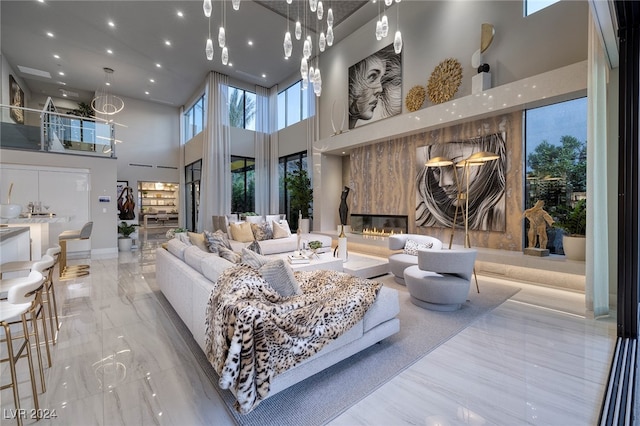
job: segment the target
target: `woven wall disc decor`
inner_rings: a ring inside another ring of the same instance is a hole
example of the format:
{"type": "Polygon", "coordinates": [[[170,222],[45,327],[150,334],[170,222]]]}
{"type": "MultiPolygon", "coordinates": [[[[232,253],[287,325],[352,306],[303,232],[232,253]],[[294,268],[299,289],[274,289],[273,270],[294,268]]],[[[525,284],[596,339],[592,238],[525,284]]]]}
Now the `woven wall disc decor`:
{"type": "Polygon", "coordinates": [[[408,93],[405,99],[405,103],[406,107],[409,112],[414,112],[420,109],[422,106],[426,97],[426,92],[424,86],[414,86],[408,93]]]}
{"type": "Polygon", "coordinates": [[[437,65],[428,80],[427,91],[429,98],[434,104],[439,104],[447,101],[451,99],[458,89],[462,80],[462,68],[460,64],[456,59],[448,58],[437,65]]]}

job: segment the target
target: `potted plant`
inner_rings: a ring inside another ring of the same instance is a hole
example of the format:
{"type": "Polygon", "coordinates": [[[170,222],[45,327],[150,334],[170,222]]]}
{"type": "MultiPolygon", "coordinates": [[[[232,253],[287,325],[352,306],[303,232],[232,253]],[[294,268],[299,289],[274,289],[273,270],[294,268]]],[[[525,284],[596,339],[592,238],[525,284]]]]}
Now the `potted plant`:
{"type": "Polygon", "coordinates": [[[175,238],[176,234],[185,233],[187,232],[187,229],[180,227],[172,229],[171,229],[166,232],[165,236],[169,239],[175,238]]]}
{"type": "Polygon", "coordinates": [[[132,245],[132,240],[129,236],[136,231],[136,225],[132,224],[128,224],[126,221],[121,221],[117,228],[120,235],[118,239],[118,245],[119,251],[131,251],[132,245]]]}
{"type": "Polygon", "coordinates": [[[285,180],[290,196],[290,210],[293,214],[290,214],[294,227],[301,229],[301,232],[308,233],[310,228],[309,220],[312,216],[310,212],[313,199],[313,190],[306,170],[302,168],[302,164],[300,162],[298,169],[287,173],[285,180]],[[293,222],[294,219],[301,219],[301,223],[293,222]]]}
{"type": "Polygon", "coordinates": [[[564,219],[559,222],[557,226],[565,231],[563,235],[563,248],[567,259],[584,261],[586,252],[586,199],[578,201],[572,210],[568,213],[564,219]]]}

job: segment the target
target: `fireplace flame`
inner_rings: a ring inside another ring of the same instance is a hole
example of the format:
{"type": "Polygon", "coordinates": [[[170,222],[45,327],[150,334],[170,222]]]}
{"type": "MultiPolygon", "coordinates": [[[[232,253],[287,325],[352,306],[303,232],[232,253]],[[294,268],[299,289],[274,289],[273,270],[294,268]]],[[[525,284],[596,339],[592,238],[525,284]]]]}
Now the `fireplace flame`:
{"type": "MultiPolygon", "coordinates": [[[[397,233],[393,230],[388,231],[384,229],[382,229],[378,230],[375,226],[374,228],[364,228],[362,232],[363,235],[376,236],[388,237],[396,234],[397,233]]],[[[402,234],[402,232],[399,233],[402,234]]]]}

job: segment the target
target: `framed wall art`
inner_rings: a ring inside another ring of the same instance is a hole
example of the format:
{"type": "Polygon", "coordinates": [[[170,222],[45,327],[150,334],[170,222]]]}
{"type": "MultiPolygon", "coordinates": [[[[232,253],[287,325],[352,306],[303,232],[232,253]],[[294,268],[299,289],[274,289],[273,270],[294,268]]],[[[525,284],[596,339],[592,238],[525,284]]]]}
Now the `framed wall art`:
{"type": "Polygon", "coordinates": [[[402,113],[402,63],[401,54],[396,54],[391,44],[350,67],[348,72],[349,80],[348,107],[349,129],[402,113]]]}
{"type": "Polygon", "coordinates": [[[455,221],[457,226],[465,226],[461,209],[467,189],[467,182],[464,167],[455,167],[462,161],[470,157],[473,153],[487,152],[499,155],[497,160],[478,163],[468,169],[469,229],[504,232],[506,227],[506,201],[505,196],[506,150],[505,133],[497,133],[465,140],[434,144],[417,148],[416,164],[417,168],[416,193],[416,225],[420,227],[453,227],[456,208],[458,206],[458,214],[455,221]],[[452,165],[431,167],[425,165],[430,158],[441,157],[452,161],[452,165]]]}
{"type": "MultiPolygon", "coordinates": [[[[24,93],[15,79],[13,75],[9,75],[9,81],[10,105],[16,107],[24,108],[24,93]]],[[[18,124],[24,124],[24,110],[16,108],[10,108],[10,114],[11,118],[18,124]]]]}

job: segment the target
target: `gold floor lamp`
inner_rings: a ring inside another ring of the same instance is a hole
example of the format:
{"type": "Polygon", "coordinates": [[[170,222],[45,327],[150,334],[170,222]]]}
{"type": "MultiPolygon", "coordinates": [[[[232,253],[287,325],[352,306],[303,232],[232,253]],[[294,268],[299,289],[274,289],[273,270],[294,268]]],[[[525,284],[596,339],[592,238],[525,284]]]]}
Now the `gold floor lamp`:
{"type": "MultiPolygon", "coordinates": [[[[451,249],[457,221],[458,212],[461,210],[462,218],[464,222],[465,229],[464,238],[464,248],[471,248],[469,233],[469,181],[469,171],[471,167],[482,166],[487,162],[499,159],[499,155],[491,152],[481,151],[473,154],[467,158],[460,161],[454,164],[452,160],[442,157],[435,157],[427,161],[426,167],[438,167],[453,166],[457,168],[463,168],[464,174],[464,192],[463,185],[460,184],[457,171],[454,171],[455,180],[458,191],[456,207],[452,227],[449,245],[449,249],[451,249]],[[464,200],[464,208],[460,209],[461,200],[464,200]]],[[[473,271],[477,290],[479,293],[479,287],[474,266],[473,271]]]]}

